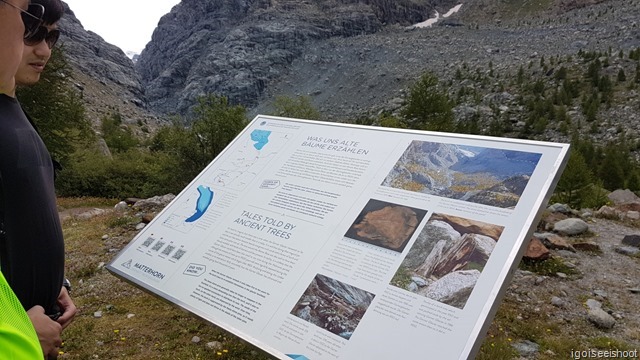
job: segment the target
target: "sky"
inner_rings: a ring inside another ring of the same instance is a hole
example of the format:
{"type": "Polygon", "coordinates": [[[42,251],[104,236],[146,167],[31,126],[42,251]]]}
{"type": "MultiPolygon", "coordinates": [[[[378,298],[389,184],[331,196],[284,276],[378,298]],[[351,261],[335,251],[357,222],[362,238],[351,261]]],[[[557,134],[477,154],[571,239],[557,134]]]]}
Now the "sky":
{"type": "Polygon", "coordinates": [[[98,34],[106,41],[121,48],[124,52],[131,51],[139,53],[151,39],[152,34],[162,16],[168,13],[174,5],[178,4],[181,0],[110,0],[108,6],[101,6],[94,1],[88,0],[62,0],[67,3],[86,30],[90,30],[98,34]]]}

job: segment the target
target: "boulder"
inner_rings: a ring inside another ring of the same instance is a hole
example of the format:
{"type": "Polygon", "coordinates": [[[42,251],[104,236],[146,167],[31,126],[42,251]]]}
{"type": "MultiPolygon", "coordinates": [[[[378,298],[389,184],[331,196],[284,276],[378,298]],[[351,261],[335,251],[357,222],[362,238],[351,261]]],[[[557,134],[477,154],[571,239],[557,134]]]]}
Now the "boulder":
{"type": "Polygon", "coordinates": [[[624,213],[624,217],[625,219],[634,220],[640,220],[640,212],[636,211],[628,211],[624,213]]]}
{"type": "Polygon", "coordinates": [[[640,253],[640,249],[637,248],[632,246],[620,246],[615,248],[616,252],[621,254],[631,256],[635,256],[640,253]]]}
{"type": "Polygon", "coordinates": [[[553,230],[553,226],[556,222],[567,219],[568,217],[567,215],[559,212],[550,212],[552,213],[547,213],[543,218],[540,223],[540,226],[546,230],[546,231],[550,231],[553,230]]]}
{"type": "Polygon", "coordinates": [[[626,235],[622,240],[622,244],[633,247],[640,248],[640,235],[626,235]]]}
{"type": "Polygon", "coordinates": [[[636,212],[640,212],[640,202],[633,202],[631,203],[626,203],[615,206],[616,207],[614,208],[620,212],[631,212],[635,211],[636,212]]]}
{"type": "Polygon", "coordinates": [[[109,211],[105,209],[96,208],[95,208],[88,210],[81,213],[76,216],[79,219],[83,220],[87,220],[107,213],[109,211]]]}
{"type": "Polygon", "coordinates": [[[562,213],[564,214],[568,214],[571,212],[571,208],[568,205],[564,204],[557,203],[550,205],[548,208],[548,210],[555,213],[556,212],[562,213]]]}
{"type": "Polygon", "coordinates": [[[512,345],[513,348],[517,351],[520,356],[525,357],[534,357],[539,351],[539,345],[529,340],[522,340],[524,341],[517,342],[512,345]]]}
{"type": "Polygon", "coordinates": [[[629,203],[640,202],[640,198],[634,193],[628,189],[624,190],[616,190],[608,195],[609,200],[611,200],[613,204],[618,205],[629,203]]]}
{"type": "Polygon", "coordinates": [[[524,258],[532,260],[540,260],[540,261],[548,259],[550,256],[550,252],[538,238],[532,237],[528,245],[527,249],[524,255],[524,258]]]}
{"type": "Polygon", "coordinates": [[[574,218],[570,218],[568,219],[562,220],[555,223],[553,229],[556,232],[565,235],[571,236],[583,234],[587,232],[589,228],[586,222],[580,219],[574,218]]]}
{"type": "Polygon", "coordinates": [[[612,329],[616,322],[615,318],[600,308],[593,308],[588,310],[587,319],[597,327],[604,329],[612,329]]]}
{"type": "Polygon", "coordinates": [[[128,204],[124,201],[120,201],[119,203],[114,206],[114,210],[118,212],[123,212],[128,209],[128,204]]]}
{"type": "Polygon", "coordinates": [[[620,217],[619,213],[615,208],[607,206],[602,206],[597,212],[596,210],[596,215],[599,217],[613,219],[621,218],[620,217]]]}
{"type": "Polygon", "coordinates": [[[546,233],[542,234],[534,234],[535,237],[541,240],[544,245],[549,249],[558,250],[567,250],[572,252],[576,252],[575,248],[563,237],[556,234],[550,233],[546,233]]]}
{"type": "Polygon", "coordinates": [[[147,199],[141,200],[136,202],[132,207],[136,209],[154,209],[163,208],[171,202],[175,197],[175,195],[171,194],[161,196],[157,196],[147,199]]]}

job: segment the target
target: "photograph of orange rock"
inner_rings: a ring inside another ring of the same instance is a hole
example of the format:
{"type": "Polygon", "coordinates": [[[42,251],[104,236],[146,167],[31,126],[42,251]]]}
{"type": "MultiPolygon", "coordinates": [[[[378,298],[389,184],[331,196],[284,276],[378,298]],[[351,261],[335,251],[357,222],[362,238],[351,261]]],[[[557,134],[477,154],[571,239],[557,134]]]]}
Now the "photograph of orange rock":
{"type": "Polygon", "coordinates": [[[515,208],[542,154],[500,149],[476,147],[433,142],[413,141],[408,147],[381,184],[383,186],[492,206],[503,208],[515,208]]]}
{"type": "Polygon", "coordinates": [[[392,285],[457,308],[463,309],[495,246],[505,227],[444,214],[435,213],[429,219],[413,244],[390,283],[392,285]]]}
{"type": "Polygon", "coordinates": [[[363,209],[352,225],[345,234],[345,237],[367,243],[401,253],[406,246],[409,240],[426,214],[426,210],[419,209],[402,205],[371,199],[363,209]]]}

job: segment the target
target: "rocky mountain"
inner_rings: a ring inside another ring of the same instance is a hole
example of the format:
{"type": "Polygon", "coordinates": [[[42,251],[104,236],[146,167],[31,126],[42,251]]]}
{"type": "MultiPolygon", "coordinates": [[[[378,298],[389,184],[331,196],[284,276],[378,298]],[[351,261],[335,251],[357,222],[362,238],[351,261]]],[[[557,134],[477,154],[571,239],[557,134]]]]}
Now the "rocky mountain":
{"type": "Polygon", "coordinates": [[[96,33],[84,29],[83,25],[65,2],[65,13],[58,25],[61,30],[61,36],[60,43],[64,50],[68,61],[73,71],[72,77],[75,84],[86,103],[89,117],[92,123],[97,127],[102,117],[117,113],[121,114],[125,123],[146,125],[152,128],[158,124],[159,120],[146,106],[145,90],[139,77],[134,68],[133,63],[120,48],[108,43],[96,33]]]}
{"type": "MultiPolygon", "coordinates": [[[[317,2],[249,0],[184,0],[161,19],[152,39],[135,65],[118,49],[106,43],[95,34],[85,31],[70,11],[60,25],[78,84],[83,87],[94,121],[117,109],[128,123],[151,127],[167,114],[175,112],[185,114],[198,96],[208,93],[223,95],[248,108],[250,118],[260,113],[271,113],[275,96],[307,96],[325,120],[344,121],[396,112],[402,106],[407,88],[425,71],[434,72],[442,81],[450,84],[451,95],[464,91],[476,92],[478,99],[460,102],[454,109],[456,120],[466,122],[480,117],[485,123],[508,115],[515,133],[525,127],[526,119],[517,93],[499,89],[498,80],[494,84],[454,78],[458,69],[465,68],[472,74],[486,76],[490,65],[494,74],[514,77],[519,67],[529,67],[553,56],[575,56],[578,51],[622,51],[626,54],[640,45],[637,20],[640,16],[640,3],[621,0],[560,0],[537,3],[521,0],[505,2],[482,0],[463,2],[458,12],[429,28],[414,28],[410,26],[433,15],[435,10],[444,15],[457,1],[322,0],[317,2]]],[[[621,124],[604,124],[592,133],[597,140],[606,141],[616,138],[620,125],[631,137],[638,133],[640,118],[635,110],[640,103],[636,90],[630,90],[613,105],[600,111],[602,119],[627,119],[621,124]]],[[[626,59],[614,59],[604,72],[613,79],[621,68],[633,77],[636,62],[626,59]]],[[[581,108],[567,109],[574,122],[583,120],[581,108]]],[[[545,140],[567,141],[561,134],[553,132],[544,135],[545,140]]]]}
{"type": "Polygon", "coordinates": [[[279,79],[293,61],[303,56],[309,47],[314,48],[323,40],[373,34],[392,24],[408,25],[420,21],[429,16],[435,5],[446,6],[454,4],[454,0],[427,1],[349,0],[327,0],[308,2],[293,0],[276,1],[266,0],[184,0],[161,19],[151,41],[141,54],[136,66],[146,88],[151,107],[162,113],[180,112],[185,113],[197,97],[209,93],[225,94],[233,103],[239,103],[249,107],[255,106],[269,84],[279,79]]]}

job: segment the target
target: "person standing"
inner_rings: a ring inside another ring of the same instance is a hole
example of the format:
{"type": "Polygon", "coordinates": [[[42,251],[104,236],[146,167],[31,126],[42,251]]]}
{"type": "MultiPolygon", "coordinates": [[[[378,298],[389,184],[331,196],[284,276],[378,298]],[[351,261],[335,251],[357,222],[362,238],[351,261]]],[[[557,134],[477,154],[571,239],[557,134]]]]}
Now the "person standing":
{"type": "MultiPolygon", "coordinates": [[[[58,22],[64,14],[64,6],[61,0],[31,0],[31,4],[38,4],[43,6],[45,10],[42,25],[38,27],[36,32],[24,40],[24,49],[21,62],[15,76],[16,86],[30,86],[37,83],[51,56],[52,50],[59,38],[60,32],[57,27],[58,22]]],[[[70,286],[68,280],[64,280],[58,287],[59,293],[57,299],[57,309],[52,309],[48,313],[60,323],[64,330],[73,319],[77,310],[69,294],[70,286]]],[[[27,117],[37,132],[37,129],[26,112],[24,112],[27,117]]],[[[28,302],[24,304],[26,309],[34,304],[28,302]]],[[[60,164],[54,162],[54,168],[60,164]]],[[[65,265],[61,264],[62,272],[65,265]]]]}
{"type": "MultiPolygon", "coordinates": [[[[0,352],[6,360],[41,359],[49,354],[44,352],[39,342],[39,338],[34,328],[39,327],[43,337],[49,336],[55,339],[55,326],[53,333],[45,333],[44,329],[53,323],[44,313],[44,309],[39,306],[31,308],[29,315],[25,312],[17,298],[0,270],[0,352]]],[[[29,0],[0,0],[0,122],[6,121],[11,115],[12,98],[7,94],[11,94],[15,86],[15,81],[14,77],[20,62],[22,54],[24,37],[33,33],[41,23],[42,8],[34,7],[34,13],[29,15],[28,11],[29,0]],[[40,10],[39,15],[35,12],[40,10]]]]}
{"type": "MultiPolygon", "coordinates": [[[[41,359],[45,357],[56,358],[61,341],[60,334],[62,326],[45,315],[45,307],[36,304],[29,307],[27,312],[15,306],[17,292],[9,286],[16,277],[25,276],[31,279],[34,286],[41,284],[50,289],[43,292],[54,292],[53,306],[56,306],[62,280],[52,264],[64,263],[64,246],[55,239],[51,245],[40,247],[41,242],[49,236],[34,228],[49,224],[62,235],[56,211],[53,219],[37,210],[45,200],[45,209],[51,210],[50,199],[45,198],[49,194],[53,194],[52,190],[42,185],[47,176],[52,174],[52,166],[41,157],[47,152],[43,145],[38,143],[28,129],[30,125],[13,94],[15,87],[15,74],[20,63],[25,39],[33,36],[41,24],[44,8],[40,5],[29,5],[29,0],[0,0],[0,188],[2,199],[0,210],[3,214],[2,235],[0,264],[2,271],[0,279],[0,352],[6,359],[41,359]],[[31,253],[14,257],[17,245],[31,253]],[[29,264],[18,264],[16,260],[26,260],[29,264]],[[30,205],[24,207],[22,200],[30,205]]],[[[52,308],[49,300],[41,302],[52,308]]]]}

